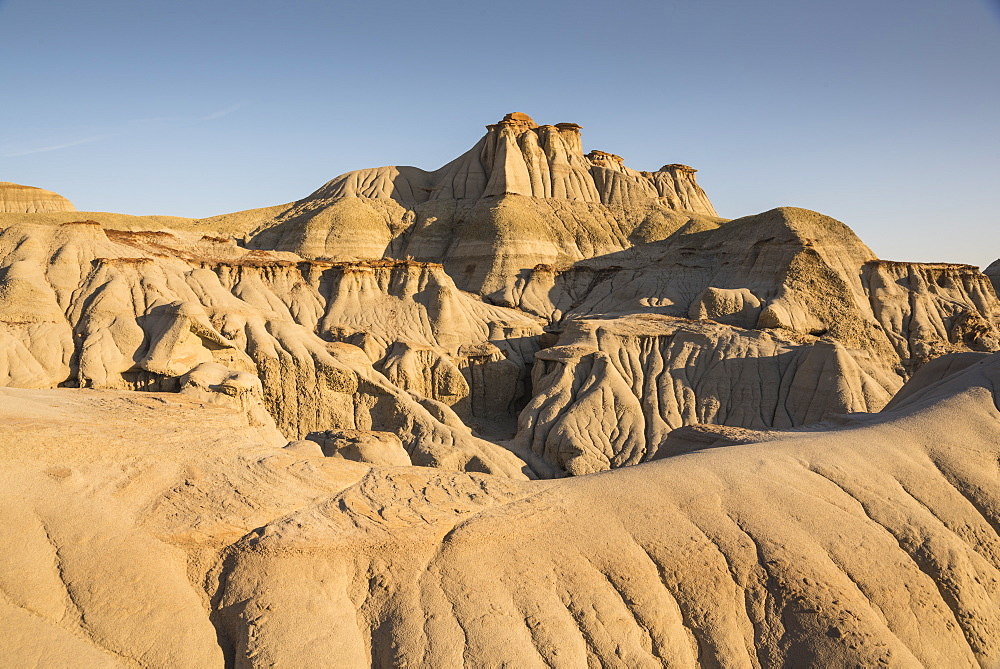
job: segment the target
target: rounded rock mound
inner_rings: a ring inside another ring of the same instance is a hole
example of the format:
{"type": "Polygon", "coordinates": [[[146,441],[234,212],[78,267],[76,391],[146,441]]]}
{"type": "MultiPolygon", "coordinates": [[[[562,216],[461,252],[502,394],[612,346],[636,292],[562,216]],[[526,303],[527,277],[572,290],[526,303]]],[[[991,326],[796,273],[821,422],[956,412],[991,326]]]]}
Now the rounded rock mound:
{"type": "Polygon", "coordinates": [[[0,182],[0,212],[7,213],[40,213],[62,211],[76,211],[75,206],[66,198],[56,193],[44,189],[7,182],[0,182]]]}

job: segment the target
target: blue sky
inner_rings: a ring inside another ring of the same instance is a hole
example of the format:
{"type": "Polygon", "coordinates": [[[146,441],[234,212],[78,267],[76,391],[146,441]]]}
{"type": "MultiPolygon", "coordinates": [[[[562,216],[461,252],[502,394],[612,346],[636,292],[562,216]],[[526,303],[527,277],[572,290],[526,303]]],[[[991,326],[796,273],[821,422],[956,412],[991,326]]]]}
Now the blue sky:
{"type": "Polygon", "coordinates": [[[753,0],[406,2],[79,0],[0,0],[0,179],[55,189],[84,210],[197,217],[293,201],[347,170],[389,164],[412,164],[432,170],[472,146],[488,124],[510,111],[525,111],[541,123],[580,122],[585,148],[615,152],[637,170],[678,162],[692,165],[721,215],[733,218],[784,205],[812,208],[846,222],[884,259],[986,263],[1000,257],[1000,10],[988,0],[753,0]]]}

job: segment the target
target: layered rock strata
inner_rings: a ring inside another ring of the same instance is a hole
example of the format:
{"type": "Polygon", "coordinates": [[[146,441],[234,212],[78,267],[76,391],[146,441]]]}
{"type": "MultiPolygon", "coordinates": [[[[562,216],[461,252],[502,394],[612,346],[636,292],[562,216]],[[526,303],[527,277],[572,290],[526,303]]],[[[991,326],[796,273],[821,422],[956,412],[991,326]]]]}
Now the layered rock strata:
{"type": "Polygon", "coordinates": [[[548,318],[559,334],[558,345],[536,356],[532,399],[520,415],[516,447],[536,453],[551,466],[550,475],[599,471],[653,458],[672,429],[703,423],[758,429],[798,427],[844,413],[879,411],[912,373],[929,360],[948,353],[1000,350],[1000,304],[987,277],[971,266],[880,261],[844,224],[806,210],[785,208],[707,228],[683,230],[664,240],[562,268],[540,266],[515,287],[510,299],[523,309],[548,318]]]}
{"type": "Polygon", "coordinates": [[[472,149],[433,173],[410,167],[387,167],[350,172],[335,179],[258,228],[249,243],[255,247],[290,251],[312,258],[343,260],[389,257],[441,262],[460,288],[486,295],[505,294],[514,278],[540,263],[566,262],[619,251],[637,243],[658,239],[693,219],[718,220],[710,201],[694,179],[694,168],[672,163],[653,173],[625,168],[620,157],[596,150],[584,155],[578,124],[536,125],[527,115],[515,113],[486,128],[488,132],[472,149]]]}
{"type": "Polygon", "coordinates": [[[331,199],[347,197],[374,199],[391,199],[407,204],[438,200],[465,200],[510,195],[573,200],[592,203],[625,205],[646,199],[658,199],[672,208],[716,216],[716,212],[693,176],[696,170],[685,165],[670,164],[653,173],[626,168],[620,156],[600,151],[584,154],[579,124],[570,123],[540,126],[524,113],[511,113],[495,124],[487,125],[488,132],[472,149],[434,172],[428,172],[412,167],[384,167],[350,172],[334,179],[312,194],[311,199],[331,199]]]}
{"type": "Polygon", "coordinates": [[[0,379],[4,385],[44,388],[58,385],[141,390],[181,390],[184,376],[200,365],[214,364],[259,378],[264,404],[288,440],[330,430],[397,431],[412,463],[535,477],[588,473],[653,459],[671,430],[700,422],[758,429],[801,426],[839,413],[880,410],[909,375],[927,361],[950,352],[1000,350],[997,326],[1000,307],[988,278],[969,266],[879,261],[843,224],[806,210],[782,209],[726,223],[688,224],[663,239],[560,268],[538,265],[526,277],[512,277],[504,308],[457,288],[443,265],[410,260],[309,261],[287,251],[245,250],[227,239],[188,233],[106,230],[95,222],[11,226],[0,232],[0,379]]]}
{"type": "MultiPolygon", "coordinates": [[[[334,429],[389,430],[399,434],[416,464],[494,471],[520,477],[525,464],[504,449],[477,438],[449,406],[433,396],[409,392],[407,377],[397,386],[374,367],[391,368],[393,343],[416,339],[457,371],[460,366],[470,376],[457,398],[470,405],[465,417],[472,423],[478,404],[511,403],[524,391],[524,378],[534,350],[532,339],[542,330],[534,318],[486,304],[457,290],[440,268],[413,263],[338,266],[242,249],[214,238],[186,241],[171,234],[106,231],[93,221],[51,226],[15,225],[0,232],[0,321],[3,333],[0,372],[2,385],[43,388],[61,385],[132,390],[180,390],[196,383],[191,371],[212,363],[259,380],[262,398],[281,431],[293,440],[314,431],[334,429]],[[470,342],[512,351],[507,366],[474,376],[469,356],[462,351],[470,342]],[[382,301],[364,320],[356,290],[382,301]],[[365,348],[345,342],[352,338],[365,348]]],[[[221,379],[205,384],[227,386],[221,379]]]]}
{"type": "Polygon", "coordinates": [[[538,126],[524,114],[509,114],[467,154],[434,172],[391,167],[348,173],[300,202],[199,220],[56,211],[0,214],[0,529],[10,540],[0,556],[0,654],[13,666],[978,666],[1000,664],[1000,319],[995,264],[984,274],[972,266],[881,261],[843,224],[814,212],[786,207],[729,222],[717,217],[687,166],[672,164],[650,173],[629,170],[615,154],[583,150],[577,125],[538,126]]]}
{"type": "Polygon", "coordinates": [[[264,405],[289,441],[342,430],[397,433],[411,463],[532,477],[590,473],[657,457],[672,430],[704,423],[755,429],[798,427],[844,413],[880,410],[905,380],[929,361],[946,354],[1000,350],[1000,304],[989,278],[972,266],[882,261],[839,221],[803,209],[783,208],[731,221],[718,218],[687,167],[674,163],[652,173],[630,171],[614,153],[584,150],[577,125],[539,126],[523,114],[508,114],[472,149],[436,172],[386,167],[344,174],[300,202],[201,220],[97,216],[124,229],[89,221],[65,221],[63,212],[0,217],[0,384],[23,387],[59,386],[196,392],[186,374],[215,365],[258,378],[264,405]]]}
{"type": "Polygon", "coordinates": [[[67,199],[56,193],[44,189],[7,182],[0,182],[0,213],[40,213],[70,211],[75,211],[73,204],[67,199]]]}

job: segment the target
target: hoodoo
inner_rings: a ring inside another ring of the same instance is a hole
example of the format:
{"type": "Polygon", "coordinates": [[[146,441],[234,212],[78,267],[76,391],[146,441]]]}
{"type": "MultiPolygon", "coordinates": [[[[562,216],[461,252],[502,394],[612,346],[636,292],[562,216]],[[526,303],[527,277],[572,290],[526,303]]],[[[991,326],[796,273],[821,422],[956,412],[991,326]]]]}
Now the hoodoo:
{"type": "Polygon", "coordinates": [[[705,193],[696,182],[693,168],[671,163],[652,173],[625,167],[621,157],[598,150],[585,154],[579,124],[538,125],[524,113],[510,113],[497,123],[487,125],[487,132],[470,150],[432,173],[415,167],[383,167],[354,171],[341,175],[271,219],[262,222],[252,234],[251,247],[284,250],[315,258],[346,260],[387,256],[443,263],[460,288],[480,293],[504,304],[517,278],[540,264],[564,263],[623,251],[639,243],[662,239],[692,221],[707,225],[720,220],[705,193]]]}
{"type": "Polygon", "coordinates": [[[655,172],[643,172],[625,167],[622,157],[596,150],[584,155],[579,124],[571,123],[538,126],[527,114],[513,112],[497,123],[487,126],[487,134],[469,151],[432,173],[410,167],[388,167],[350,172],[331,181],[313,194],[313,198],[346,197],[389,198],[413,204],[430,200],[462,200],[509,195],[562,199],[609,205],[637,205],[646,200],[656,201],[669,207],[712,216],[717,215],[704,192],[694,180],[694,169],[681,165],[667,165],[655,172]]]}

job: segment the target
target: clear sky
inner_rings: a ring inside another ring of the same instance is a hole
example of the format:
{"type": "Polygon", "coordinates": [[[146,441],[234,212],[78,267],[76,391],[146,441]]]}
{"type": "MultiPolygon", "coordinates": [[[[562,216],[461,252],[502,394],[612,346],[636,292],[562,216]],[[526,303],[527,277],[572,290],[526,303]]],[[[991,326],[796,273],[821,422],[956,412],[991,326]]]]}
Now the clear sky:
{"type": "Polygon", "coordinates": [[[297,200],[344,171],[389,164],[437,168],[476,143],[485,126],[513,110],[528,113],[540,123],[580,122],[585,148],[617,152],[633,168],[651,170],[674,161],[691,165],[721,215],[733,218],[788,204],[820,211],[848,223],[883,259],[988,263],[1000,256],[1000,13],[994,0],[543,0],[307,1],[297,0],[0,0],[0,180],[44,187],[67,196],[82,210],[199,217],[297,200]]]}

